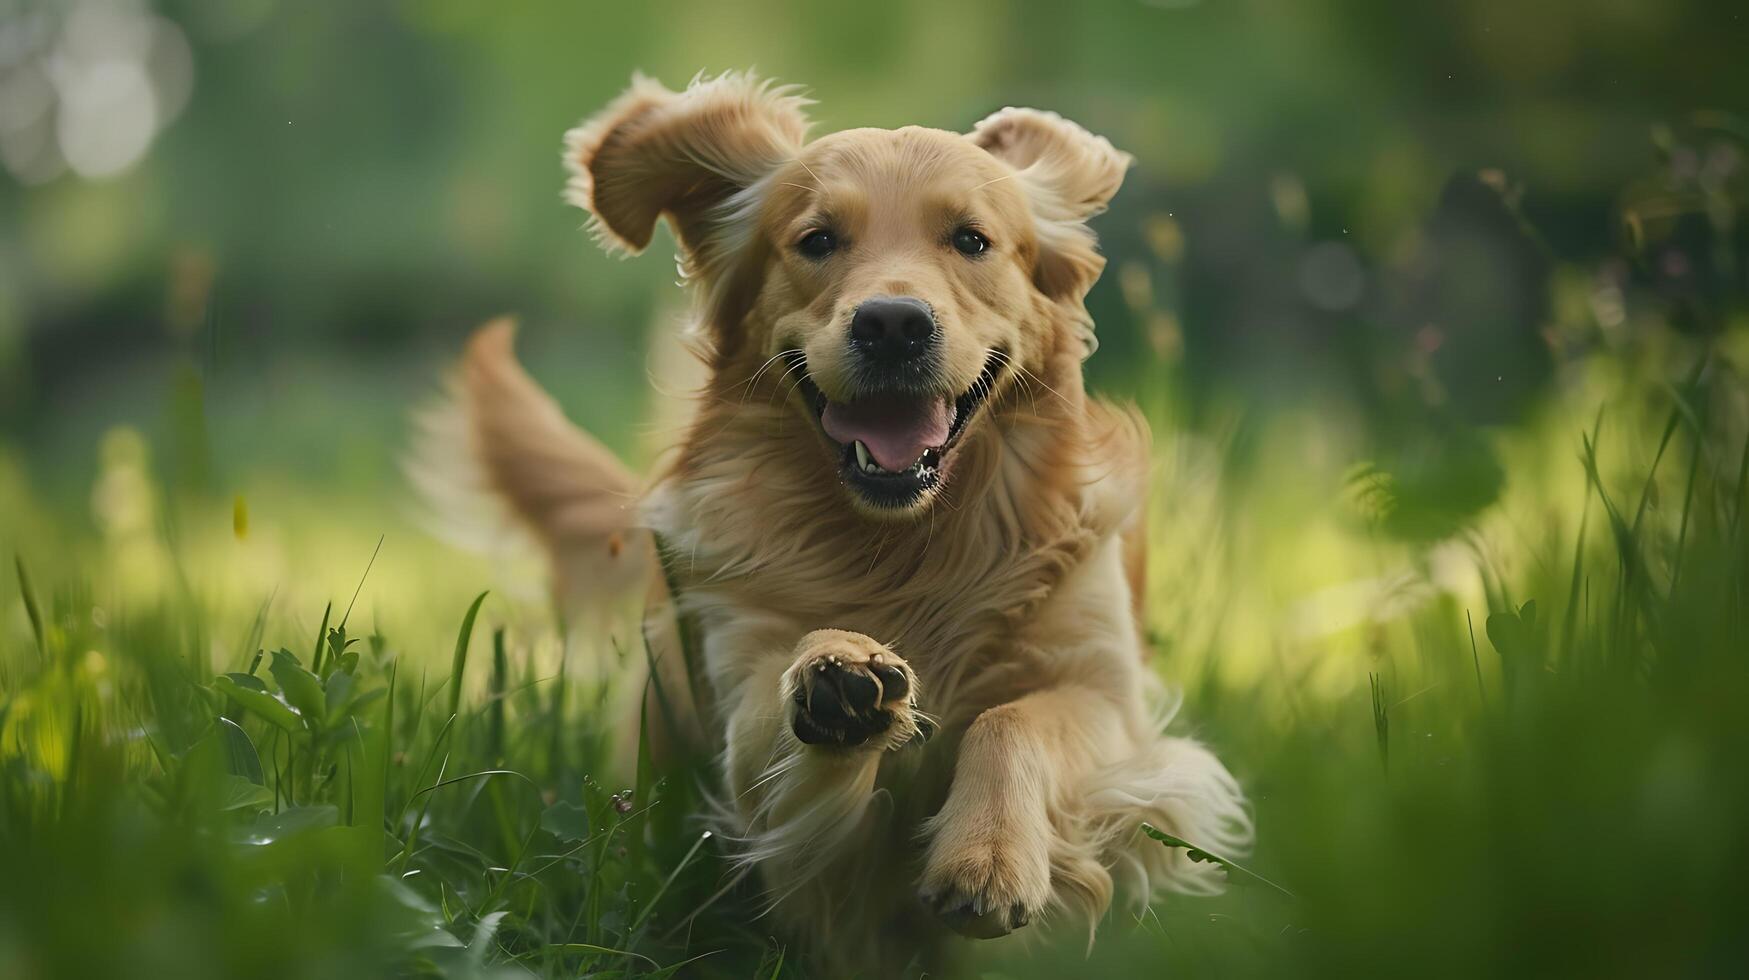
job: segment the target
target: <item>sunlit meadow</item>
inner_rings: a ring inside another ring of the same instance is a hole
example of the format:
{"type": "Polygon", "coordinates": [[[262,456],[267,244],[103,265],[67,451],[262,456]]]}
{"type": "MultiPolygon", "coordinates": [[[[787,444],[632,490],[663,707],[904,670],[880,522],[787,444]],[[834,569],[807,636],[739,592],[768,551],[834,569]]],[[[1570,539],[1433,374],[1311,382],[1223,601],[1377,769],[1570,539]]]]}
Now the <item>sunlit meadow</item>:
{"type": "Polygon", "coordinates": [[[623,708],[641,643],[637,603],[561,625],[527,547],[443,523],[401,476],[415,411],[433,402],[466,330],[505,309],[523,314],[523,357],[575,418],[642,465],[672,437],[684,388],[671,266],[602,258],[558,199],[557,135],[641,67],[676,84],[700,69],[745,66],[811,84],[825,125],[967,125],[993,106],[1034,102],[1105,132],[1140,161],[1098,229],[1111,263],[1090,301],[1102,347],[1087,363],[1093,388],[1138,403],[1156,432],[1146,624],[1159,670],[1183,699],[1173,728],[1215,744],[1253,797],[1257,852],[1218,856],[1233,886],[1219,899],[1170,896],[1083,922],[965,948],[954,972],[965,976],[1739,975],[1749,960],[1749,382],[1749,124],[1725,96],[1746,86],[1740,14],[1703,5],[1458,4],[1437,13],[1323,4],[907,4],[848,13],[661,3],[591,16],[561,4],[490,16],[467,4],[314,5],[0,2],[0,795],[0,977],[811,976],[694,815],[711,775],[702,759],[656,766],[641,743],[661,721],[623,708]]]}

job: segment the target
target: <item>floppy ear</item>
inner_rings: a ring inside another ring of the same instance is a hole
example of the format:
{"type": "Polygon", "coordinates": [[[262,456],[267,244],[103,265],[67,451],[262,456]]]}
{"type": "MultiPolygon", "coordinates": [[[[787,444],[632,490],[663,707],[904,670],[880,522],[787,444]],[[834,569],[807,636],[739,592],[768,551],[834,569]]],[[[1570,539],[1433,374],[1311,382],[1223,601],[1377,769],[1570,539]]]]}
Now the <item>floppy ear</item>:
{"type": "Polygon", "coordinates": [[[565,135],[565,160],[572,174],[567,186],[568,201],[592,213],[602,244],[636,254],[649,245],[657,218],[666,216],[680,241],[687,274],[709,273],[726,251],[732,251],[738,223],[752,220],[753,201],[746,200],[764,178],[792,159],[802,147],[808,123],[801,110],[808,103],[791,87],[779,87],[745,73],[726,73],[711,79],[697,78],[682,92],[674,93],[652,79],[636,74],[629,89],[600,113],[565,135]]]}
{"type": "Polygon", "coordinates": [[[1096,238],[1085,222],[1105,209],[1134,158],[1114,148],[1110,142],[1053,113],[1010,106],[980,121],[971,134],[972,141],[1014,168],[1030,200],[1037,224],[1041,252],[1034,278],[1040,290],[1055,299],[1079,303],[1097,279],[1105,264],[1096,247],[1096,238]]]}

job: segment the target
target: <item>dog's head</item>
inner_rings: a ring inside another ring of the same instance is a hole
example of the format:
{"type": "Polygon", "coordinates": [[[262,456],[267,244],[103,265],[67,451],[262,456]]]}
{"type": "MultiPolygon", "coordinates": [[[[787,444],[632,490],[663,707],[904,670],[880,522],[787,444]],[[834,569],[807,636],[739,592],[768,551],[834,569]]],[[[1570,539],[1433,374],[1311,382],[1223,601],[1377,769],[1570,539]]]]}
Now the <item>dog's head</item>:
{"type": "Polygon", "coordinates": [[[704,324],[719,393],[775,383],[820,436],[822,472],[836,472],[860,510],[900,518],[925,511],[950,476],[955,450],[1017,379],[1042,375],[1059,352],[1083,342],[1084,297],[1104,265],[1085,220],[1105,209],[1131,159],[1108,142],[1053,114],[1025,109],[1003,109],[964,134],[921,128],[848,130],[807,142],[803,99],[791,90],[734,74],[696,82],[679,94],[640,76],[619,100],[566,138],[571,200],[592,213],[604,242],[636,253],[649,244],[657,219],[666,216],[680,243],[682,271],[702,289],[704,324]]]}

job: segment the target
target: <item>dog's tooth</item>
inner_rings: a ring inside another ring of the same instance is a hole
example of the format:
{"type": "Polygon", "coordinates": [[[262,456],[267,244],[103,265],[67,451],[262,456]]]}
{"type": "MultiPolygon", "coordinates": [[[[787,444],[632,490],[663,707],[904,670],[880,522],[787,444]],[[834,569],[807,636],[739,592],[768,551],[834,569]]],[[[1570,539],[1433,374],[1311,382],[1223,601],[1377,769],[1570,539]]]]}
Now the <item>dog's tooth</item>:
{"type": "Polygon", "coordinates": [[[861,440],[856,440],[853,445],[859,467],[866,472],[870,470],[870,458],[867,448],[861,440]]]}

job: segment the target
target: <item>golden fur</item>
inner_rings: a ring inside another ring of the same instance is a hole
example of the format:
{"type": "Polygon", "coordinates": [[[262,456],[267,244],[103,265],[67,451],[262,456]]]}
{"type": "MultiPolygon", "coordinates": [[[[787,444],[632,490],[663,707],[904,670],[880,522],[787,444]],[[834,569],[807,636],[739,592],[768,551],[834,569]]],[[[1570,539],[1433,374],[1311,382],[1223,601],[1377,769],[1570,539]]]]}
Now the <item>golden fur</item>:
{"type": "Polygon", "coordinates": [[[667,691],[697,738],[721,757],[720,829],[762,880],[775,915],[833,975],[883,975],[934,960],[947,927],[972,936],[996,936],[1043,918],[1078,916],[1090,930],[1118,892],[1139,904],[1159,890],[1215,891],[1220,872],[1139,835],[1143,820],[1218,852],[1244,850],[1251,824],[1237,783],[1199,743],[1162,734],[1172,708],[1145,660],[1137,610],[1149,446],[1141,418],[1085,394],[1080,367],[1093,337],[1082,300],[1103,266],[1086,221],[1106,207],[1130,161],[1107,142],[1050,113],[1005,108],[965,135],[920,128],[845,131],[807,142],[806,102],[792,90],[731,73],[673,92],[646,78],[566,139],[570,200],[589,211],[604,244],[636,253],[648,245],[659,217],[672,225],[699,309],[693,338],[710,371],[689,429],[644,493],[640,518],[623,506],[630,479],[596,443],[574,433],[514,363],[508,325],[491,326],[471,345],[464,381],[472,444],[492,486],[549,546],[566,593],[580,589],[578,568],[605,575],[654,528],[667,549],[680,612],[701,636],[702,679],[685,683],[665,620],[653,632],[667,691]],[[830,399],[855,387],[842,339],[850,310],[872,293],[923,297],[940,320],[944,371],[958,391],[974,384],[987,357],[1001,369],[939,487],[906,508],[869,508],[839,484],[832,448],[811,419],[797,370],[830,399]],[[860,745],[803,743],[791,724],[827,668],[883,678],[884,733],[860,745]],[[827,220],[848,243],[832,262],[806,262],[789,244],[827,220]],[[989,236],[993,253],[974,262],[942,245],[944,230],[968,220],[989,236]]]}

